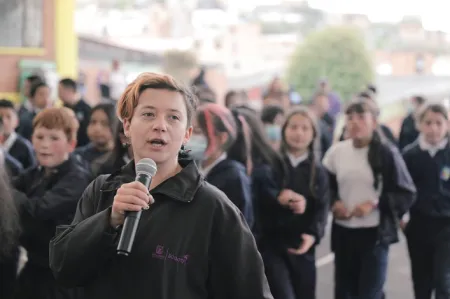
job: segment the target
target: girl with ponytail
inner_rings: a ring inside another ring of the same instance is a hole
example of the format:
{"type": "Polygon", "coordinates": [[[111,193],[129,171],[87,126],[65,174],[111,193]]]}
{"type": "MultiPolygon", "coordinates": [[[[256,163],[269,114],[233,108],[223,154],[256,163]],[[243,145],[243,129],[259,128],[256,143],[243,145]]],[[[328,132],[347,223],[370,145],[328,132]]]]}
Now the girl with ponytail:
{"type": "Polygon", "coordinates": [[[200,170],[208,182],[215,186],[224,192],[231,201],[240,209],[251,228],[253,224],[253,212],[250,174],[252,170],[251,149],[251,141],[250,130],[247,123],[243,117],[237,113],[233,113],[225,107],[218,104],[208,103],[200,107],[194,120],[194,133],[187,145],[186,149],[193,159],[199,162],[200,170]]]}
{"type": "Polygon", "coordinates": [[[282,133],[281,148],[283,161],[287,169],[278,193],[271,203],[266,203],[265,218],[271,218],[272,225],[271,230],[266,229],[262,237],[263,241],[262,253],[270,288],[275,299],[289,299],[316,298],[316,281],[315,248],[323,236],[328,213],[329,201],[329,194],[328,177],[325,170],[317,159],[317,145],[319,141],[319,136],[315,119],[310,111],[302,107],[298,107],[289,112],[282,127],[282,133]]]}
{"type": "Polygon", "coordinates": [[[409,173],[401,156],[396,147],[382,138],[379,132],[377,119],[378,109],[373,101],[359,100],[351,103],[346,110],[346,126],[349,139],[334,144],[325,155],[323,163],[329,174],[332,208],[334,219],[332,230],[332,249],[335,254],[335,299],[355,298],[380,299],[384,296],[383,289],[386,278],[389,245],[398,241],[397,233],[399,220],[407,211],[415,198],[415,188],[409,173]]]}

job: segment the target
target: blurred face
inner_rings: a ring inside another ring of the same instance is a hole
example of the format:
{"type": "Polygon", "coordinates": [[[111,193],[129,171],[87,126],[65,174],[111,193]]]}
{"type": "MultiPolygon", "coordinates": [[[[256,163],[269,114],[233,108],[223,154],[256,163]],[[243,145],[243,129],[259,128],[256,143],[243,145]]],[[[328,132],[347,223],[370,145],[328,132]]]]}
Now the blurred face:
{"type": "Polygon", "coordinates": [[[64,87],[63,85],[59,84],[58,87],[58,97],[65,103],[71,103],[75,93],[74,93],[72,89],[64,87]]]}
{"type": "Polygon", "coordinates": [[[99,109],[92,113],[89,124],[87,129],[87,133],[90,140],[94,145],[95,147],[100,148],[104,148],[108,146],[113,140],[113,138],[110,126],[110,122],[108,116],[103,110],[99,109]]]}
{"type": "Polygon", "coordinates": [[[48,107],[50,103],[50,90],[48,87],[44,86],[40,87],[39,87],[34,96],[33,101],[35,106],[40,109],[44,109],[48,107]]]}
{"type": "Polygon", "coordinates": [[[47,168],[53,168],[58,166],[68,159],[69,155],[74,149],[75,145],[75,141],[69,141],[65,133],[60,129],[50,129],[43,127],[35,127],[32,138],[32,143],[35,150],[37,159],[39,164],[40,165],[47,168]]]}
{"type": "Polygon", "coordinates": [[[271,91],[281,91],[282,89],[282,83],[280,79],[278,78],[276,78],[272,83],[271,89],[273,90],[271,91]]]}
{"type": "Polygon", "coordinates": [[[310,119],[307,117],[300,114],[294,114],[288,121],[284,135],[285,140],[292,152],[302,152],[306,151],[308,147],[314,139],[314,129],[310,119]]]}
{"type": "Polygon", "coordinates": [[[376,127],[376,123],[375,119],[370,112],[359,113],[353,112],[345,116],[347,117],[346,122],[346,130],[349,138],[360,141],[366,140],[370,139],[376,127]]]}
{"type": "Polygon", "coordinates": [[[315,103],[318,109],[318,112],[322,114],[326,113],[330,109],[329,98],[326,96],[319,96],[315,99],[315,103]]]}
{"type": "Polygon", "coordinates": [[[445,138],[448,132],[449,127],[448,122],[444,116],[440,113],[429,111],[425,113],[423,118],[419,124],[419,129],[421,133],[424,137],[427,142],[432,145],[436,145],[445,138]]]}
{"type": "Polygon", "coordinates": [[[135,160],[138,161],[143,158],[152,158],[159,166],[166,165],[177,164],[179,151],[182,145],[187,143],[192,133],[192,127],[188,126],[187,111],[183,95],[177,92],[161,89],[152,89],[150,88],[143,91],[139,97],[139,100],[131,120],[124,120],[124,131],[126,136],[130,139],[133,149],[135,160]]]}
{"type": "Polygon", "coordinates": [[[14,132],[18,124],[18,118],[16,113],[13,109],[7,108],[0,108],[0,117],[2,118],[3,122],[3,134],[7,136],[8,136],[13,132],[14,132]]]}

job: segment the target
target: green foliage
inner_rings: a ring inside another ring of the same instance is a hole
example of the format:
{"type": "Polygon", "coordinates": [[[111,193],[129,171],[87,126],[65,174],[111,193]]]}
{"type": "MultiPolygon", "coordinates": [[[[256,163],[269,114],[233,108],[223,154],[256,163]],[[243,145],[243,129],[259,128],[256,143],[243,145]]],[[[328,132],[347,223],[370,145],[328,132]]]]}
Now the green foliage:
{"type": "Polygon", "coordinates": [[[287,75],[288,80],[299,93],[306,99],[310,99],[316,90],[318,81],[326,76],[334,92],[339,93],[343,100],[347,101],[374,79],[374,71],[371,56],[365,45],[364,40],[359,31],[351,27],[330,27],[323,30],[315,32],[308,36],[304,43],[300,44],[293,55],[289,64],[287,75]]]}

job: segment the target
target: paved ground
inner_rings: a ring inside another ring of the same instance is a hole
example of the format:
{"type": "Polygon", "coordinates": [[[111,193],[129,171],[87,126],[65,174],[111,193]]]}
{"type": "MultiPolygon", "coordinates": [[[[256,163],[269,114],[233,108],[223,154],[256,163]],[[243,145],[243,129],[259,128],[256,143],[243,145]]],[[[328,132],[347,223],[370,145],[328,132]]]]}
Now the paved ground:
{"type": "MultiPolygon", "coordinates": [[[[390,259],[388,276],[388,280],[386,286],[386,299],[412,299],[413,297],[408,254],[405,241],[404,239],[399,243],[390,247],[390,259]]],[[[333,299],[333,256],[330,252],[330,233],[327,233],[326,236],[318,248],[317,257],[318,272],[317,295],[317,299],[333,299]]]]}

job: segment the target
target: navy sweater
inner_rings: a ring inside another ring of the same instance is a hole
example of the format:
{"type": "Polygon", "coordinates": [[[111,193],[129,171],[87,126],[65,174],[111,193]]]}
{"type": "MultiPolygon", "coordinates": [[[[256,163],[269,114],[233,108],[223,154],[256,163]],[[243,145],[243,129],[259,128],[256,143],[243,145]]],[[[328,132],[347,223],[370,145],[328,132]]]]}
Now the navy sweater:
{"type": "Polygon", "coordinates": [[[437,218],[450,218],[450,145],[440,150],[432,157],[427,150],[422,150],[417,142],[416,142],[405,148],[403,155],[406,164],[417,189],[417,200],[411,208],[411,216],[419,215],[437,218]]]}

